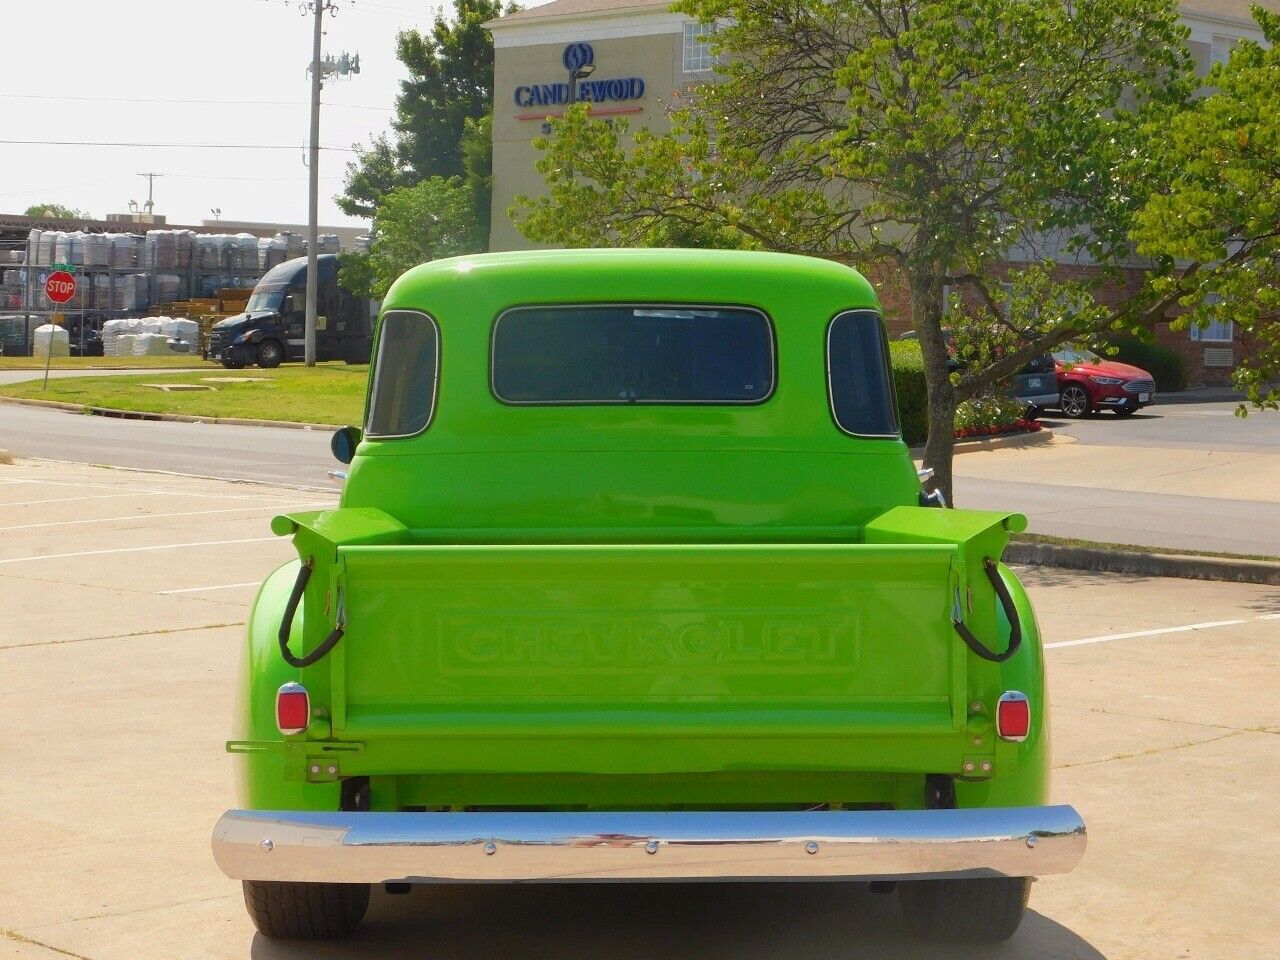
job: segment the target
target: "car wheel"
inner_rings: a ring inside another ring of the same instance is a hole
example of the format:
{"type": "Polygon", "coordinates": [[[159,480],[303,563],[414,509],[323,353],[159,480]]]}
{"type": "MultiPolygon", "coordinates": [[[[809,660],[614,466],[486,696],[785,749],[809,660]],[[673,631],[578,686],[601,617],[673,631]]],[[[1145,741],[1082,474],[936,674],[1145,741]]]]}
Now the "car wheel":
{"type": "Polygon", "coordinates": [[[284,357],[284,352],[280,343],[274,340],[266,340],[260,344],[257,355],[258,365],[263,368],[274,368],[280,365],[284,357]]]}
{"type": "Polygon", "coordinates": [[[1065,415],[1074,418],[1080,418],[1088,416],[1091,411],[1091,402],[1087,392],[1081,385],[1072,383],[1063,388],[1060,394],[1060,408],[1065,415]]]}
{"type": "Polygon", "coordinates": [[[993,944],[1007,940],[1017,931],[1025,912],[1030,892],[1031,878],[981,878],[977,879],[911,881],[898,884],[898,898],[904,916],[913,932],[926,939],[950,943],[993,944]]]}
{"type": "Polygon", "coordinates": [[[236,370],[243,369],[245,363],[228,358],[224,358],[221,362],[223,367],[230,370],[236,370]]]}
{"type": "Polygon", "coordinates": [[[1043,410],[1039,406],[1030,405],[1027,409],[1024,415],[1024,418],[1031,421],[1035,421],[1043,414],[1043,410]]]}
{"type": "Polygon", "coordinates": [[[354,930],[366,914],[370,893],[369,885],[245,880],[242,884],[246,908],[256,928],[266,937],[286,939],[332,939],[344,937],[354,930]]]}

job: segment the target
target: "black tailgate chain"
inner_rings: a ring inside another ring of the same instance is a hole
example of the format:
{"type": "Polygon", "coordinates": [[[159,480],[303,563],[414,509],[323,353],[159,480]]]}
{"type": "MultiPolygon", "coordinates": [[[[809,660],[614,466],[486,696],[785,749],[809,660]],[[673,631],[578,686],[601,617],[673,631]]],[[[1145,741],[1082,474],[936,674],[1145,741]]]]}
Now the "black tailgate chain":
{"type": "Polygon", "coordinates": [[[995,663],[1002,663],[1010,659],[1019,649],[1022,639],[1020,623],[1015,605],[1000,575],[996,562],[989,557],[985,557],[983,561],[985,571],[1003,607],[1010,624],[1010,638],[1008,648],[1002,653],[997,653],[988,648],[972,633],[958,616],[952,620],[954,628],[972,652],[984,660],[995,663]]]}
{"type": "Polygon", "coordinates": [[[303,668],[313,665],[327,655],[343,637],[345,628],[344,618],[340,602],[337,624],[325,639],[310,653],[302,657],[295,657],[288,648],[288,643],[291,626],[313,568],[313,558],[308,557],[301,566],[283,616],[278,636],[281,654],[286,663],[295,668],[303,668]]]}

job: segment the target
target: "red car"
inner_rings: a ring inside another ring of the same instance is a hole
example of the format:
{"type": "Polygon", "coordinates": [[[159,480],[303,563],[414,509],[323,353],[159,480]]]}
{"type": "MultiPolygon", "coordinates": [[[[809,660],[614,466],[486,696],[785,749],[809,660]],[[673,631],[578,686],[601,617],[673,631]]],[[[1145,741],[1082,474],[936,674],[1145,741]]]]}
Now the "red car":
{"type": "Polygon", "coordinates": [[[1076,347],[1063,347],[1053,353],[1059,394],[1059,409],[1068,417],[1086,417],[1099,410],[1109,409],[1121,416],[1127,416],[1155,401],[1155,386],[1152,374],[1138,367],[1102,358],[1088,350],[1076,347]]]}

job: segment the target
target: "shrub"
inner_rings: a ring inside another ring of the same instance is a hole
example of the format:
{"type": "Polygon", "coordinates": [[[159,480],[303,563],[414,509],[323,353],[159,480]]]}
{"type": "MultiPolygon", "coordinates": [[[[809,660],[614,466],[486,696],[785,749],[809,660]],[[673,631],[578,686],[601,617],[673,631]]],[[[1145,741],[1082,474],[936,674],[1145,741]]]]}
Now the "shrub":
{"type": "Polygon", "coordinates": [[[1156,344],[1148,343],[1133,335],[1122,335],[1112,339],[1110,344],[1118,349],[1112,358],[1147,370],[1153,377],[1158,390],[1164,392],[1185,390],[1187,383],[1186,359],[1175,351],[1156,344]]]}
{"type": "Polygon", "coordinates": [[[1039,424],[1025,418],[1027,404],[1014,398],[1005,396],[985,396],[962,402],[957,409],[955,425],[957,438],[1000,434],[1017,430],[1035,431],[1041,428],[1039,424]]]}
{"type": "Polygon", "coordinates": [[[910,445],[922,444],[927,439],[927,392],[920,346],[917,341],[893,341],[889,344],[892,369],[903,439],[910,445]]]}

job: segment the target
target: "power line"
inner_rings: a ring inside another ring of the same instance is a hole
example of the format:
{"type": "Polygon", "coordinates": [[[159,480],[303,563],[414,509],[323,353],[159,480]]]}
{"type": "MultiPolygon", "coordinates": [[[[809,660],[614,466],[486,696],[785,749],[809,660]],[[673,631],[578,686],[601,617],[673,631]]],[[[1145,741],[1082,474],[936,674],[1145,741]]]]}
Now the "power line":
{"type": "MultiPolygon", "coordinates": [[[[0,144],[11,145],[41,145],[105,147],[155,148],[236,149],[271,150],[300,150],[304,148],[300,145],[284,144],[173,143],[153,142],[97,141],[73,141],[30,139],[0,139],[0,144]]],[[[354,153],[356,149],[349,147],[321,146],[317,148],[329,151],[354,153]]]]}
{"type": "MultiPolygon", "coordinates": [[[[235,105],[289,106],[294,107],[307,105],[305,101],[263,100],[225,100],[203,99],[103,97],[72,95],[52,95],[0,93],[0,98],[51,101],[71,101],[101,103],[108,102],[150,104],[158,103],[188,105],[235,105]]],[[[392,113],[394,108],[370,105],[336,103],[325,102],[323,106],[330,107],[370,110],[392,113]]]]}

